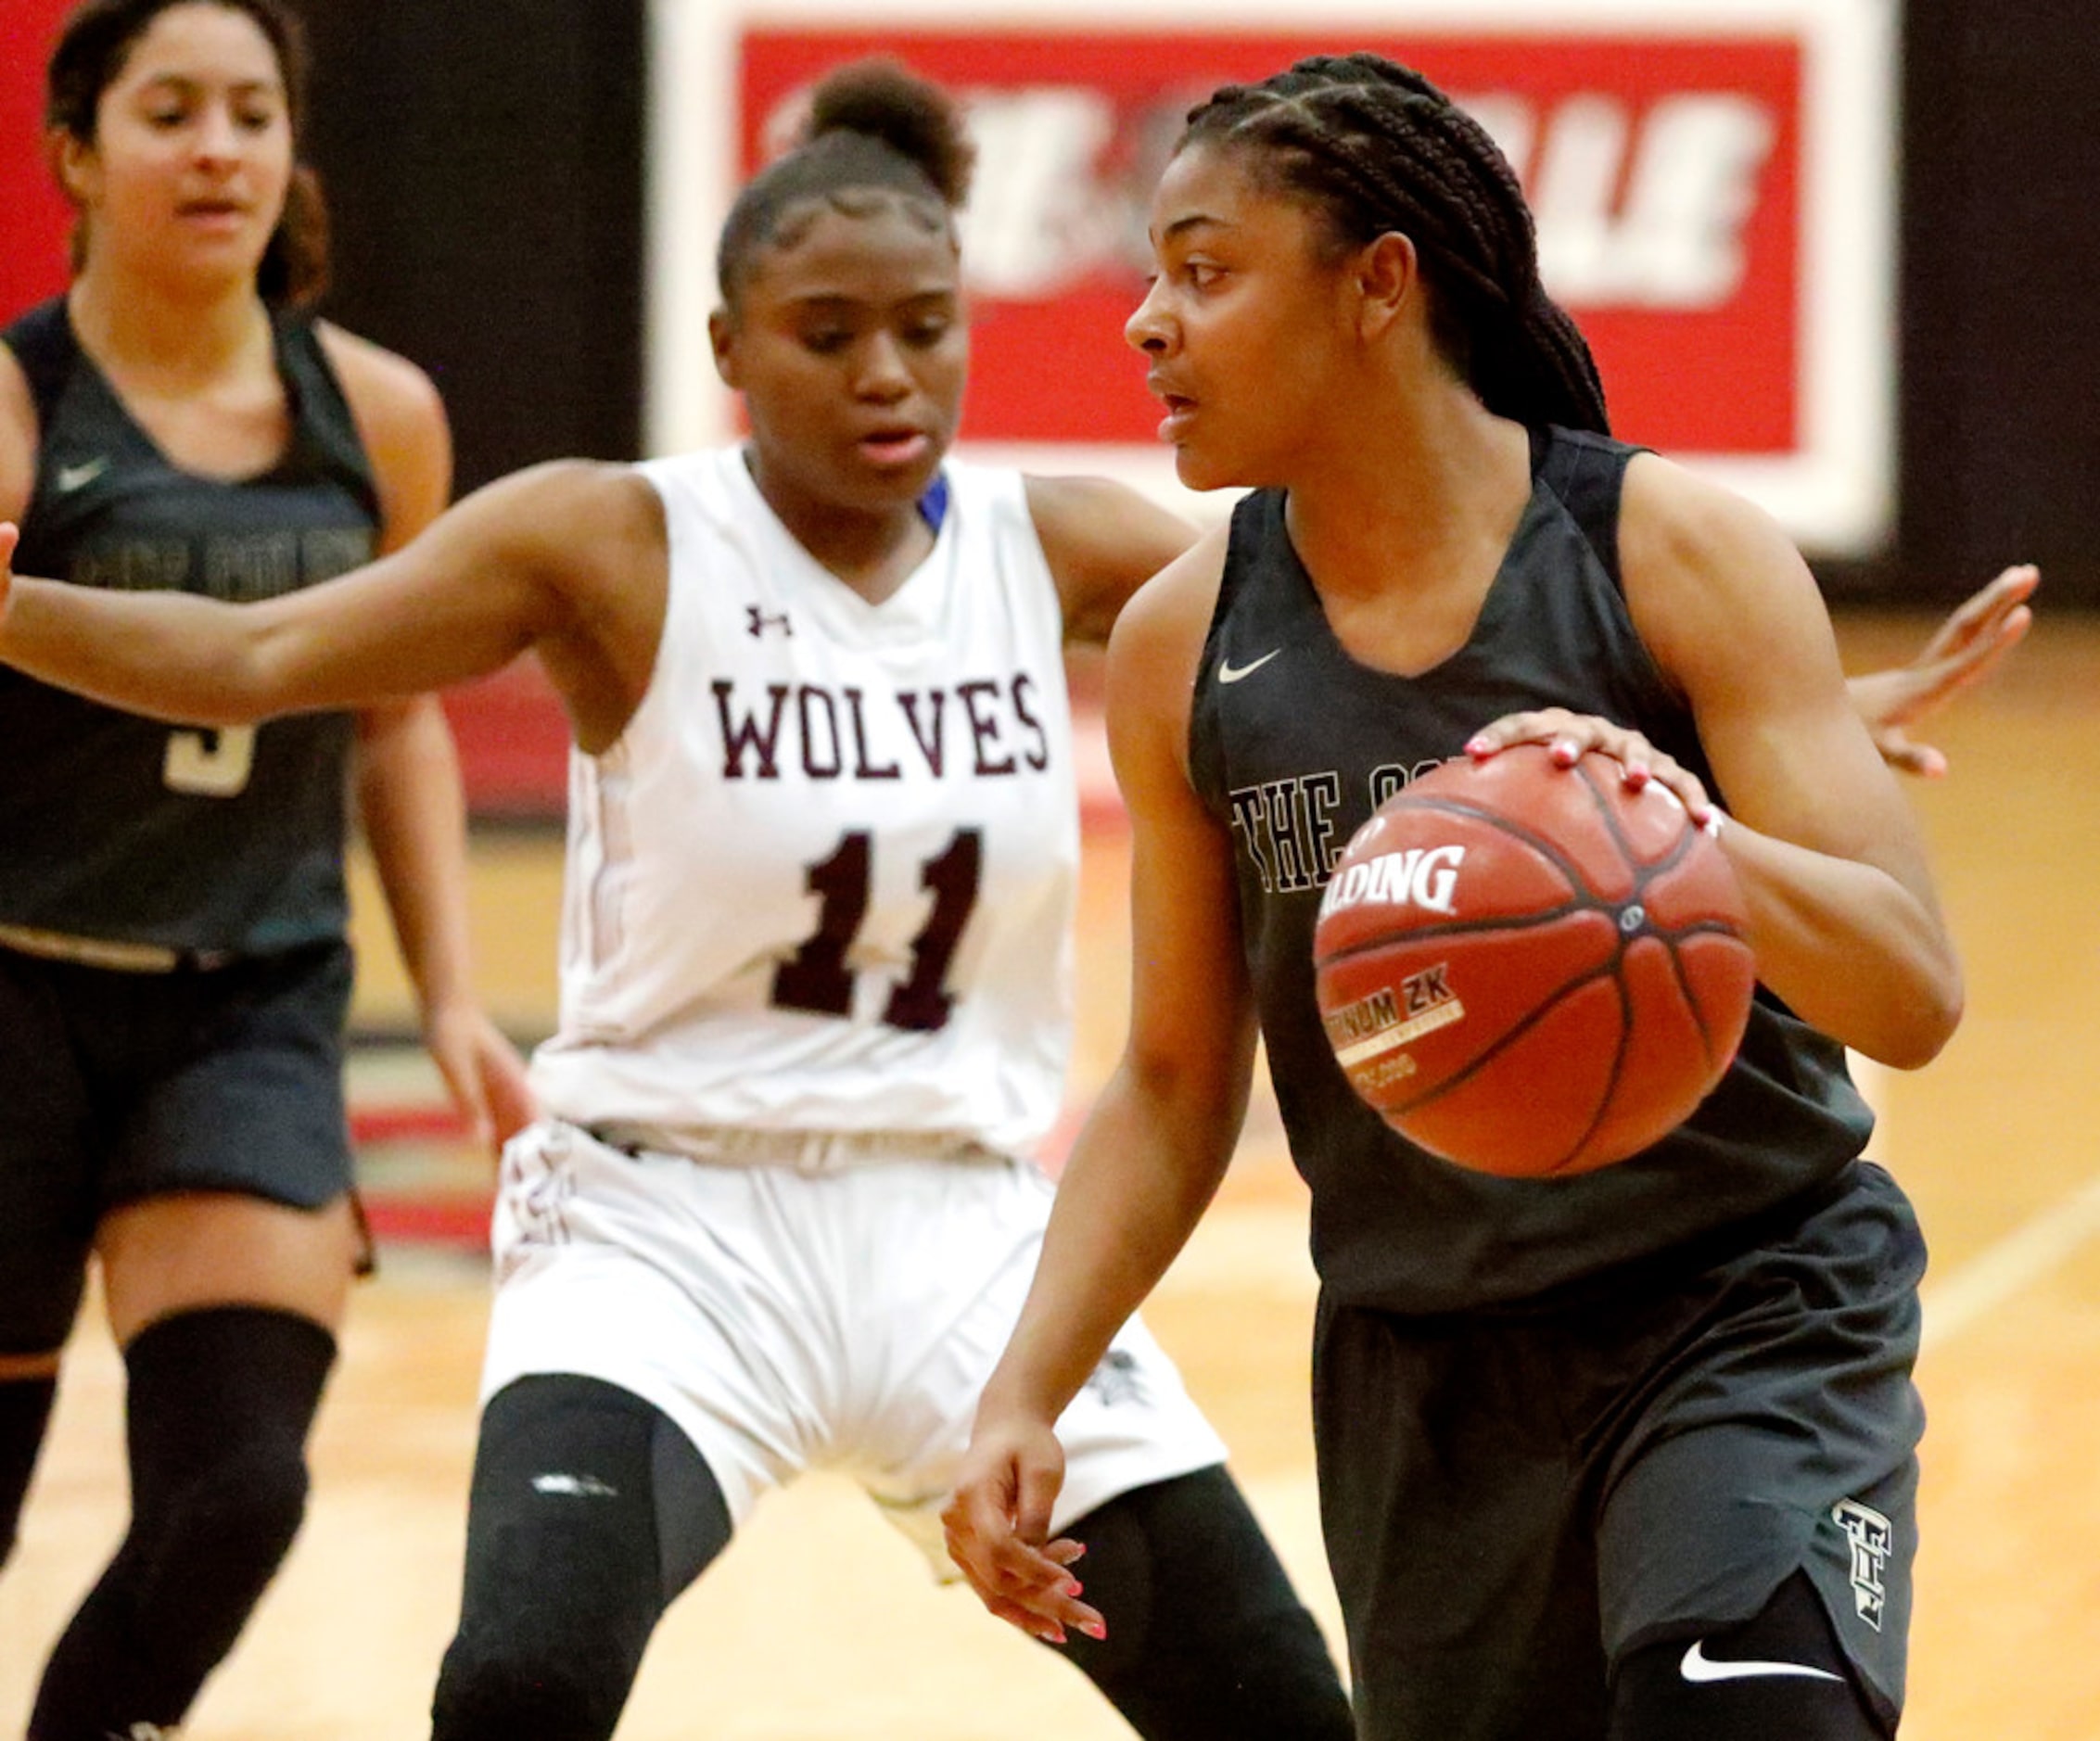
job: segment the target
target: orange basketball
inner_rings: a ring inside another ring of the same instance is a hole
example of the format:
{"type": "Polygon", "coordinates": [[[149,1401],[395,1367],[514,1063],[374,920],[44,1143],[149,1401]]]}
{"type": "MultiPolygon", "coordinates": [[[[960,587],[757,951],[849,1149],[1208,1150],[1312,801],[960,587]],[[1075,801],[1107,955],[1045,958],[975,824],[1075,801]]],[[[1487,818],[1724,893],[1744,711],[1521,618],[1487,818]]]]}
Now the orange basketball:
{"type": "Polygon", "coordinates": [[[1448,762],[1388,799],[1348,844],[1326,888],[1314,936],[1317,1002],[1336,1055],[1355,1091],[1409,1140],[1462,1166],[1511,1177],[1575,1174],[1631,1156],[1680,1125],[1721,1078],[1743,1036],[1756,975],[1741,895],[1725,855],[1659,783],[1630,794],[1616,761],[1593,753],[1561,769],[1543,745],[1521,745],[1485,760],[1448,762]]]}

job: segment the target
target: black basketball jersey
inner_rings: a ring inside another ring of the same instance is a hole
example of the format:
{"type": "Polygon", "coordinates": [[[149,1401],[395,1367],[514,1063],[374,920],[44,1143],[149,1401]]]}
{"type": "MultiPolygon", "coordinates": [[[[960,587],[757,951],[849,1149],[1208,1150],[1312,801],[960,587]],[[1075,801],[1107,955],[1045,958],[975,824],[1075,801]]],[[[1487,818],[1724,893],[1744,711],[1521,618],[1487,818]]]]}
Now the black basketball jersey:
{"type": "Polygon", "coordinates": [[[1286,530],[1282,492],[1255,491],[1235,508],[1220,595],[1201,661],[1191,718],[1191,769],[1199,795],[1233,837],[1245,945],[1267,1057],[1295,1163],[1312,1188],[1313,1254],[1330,1300],[1415,1314],[1516,1303],[1725,1229],[1829,1180],[1864,1149],[1872,1118],[1848,1078],[1841,1047],[1804,1024],[1761,986],[1737,1062],[1689,1121],[1660,1144],[1623,1163],[1566,1180],[1508,1180],[1469,1172],[1413,1147],[1356,1098],[1335,1060],[1316,1007],[1311,944],[1322,884],[1346,842],[1381,801],[1418,774],[1460,754],[1470,733],[1508,711],[1555,705],[1636,728],[1715,789],[1688,710],[1667,686],[1635,631],[1619,585],[1616,556],[1619,494],[1632,447],[1559,429],[1534,437],[1534,490],[1467,643],[1431,671],[1406,679],[1360,666],[1338,643],[1286,530]]]}
{"type": "MultiPolygon", "coordinates": [[[[204,951],[266,952],[342,934],[348,911],[342,869],[352,720],[342,713],[311,714],[227,731],[180,730],[78,698],[9,669],[0,675],[0,921],[83,936],[204,951]]],[[[275,318],[276,361],[290,404],[292,431],[282,459],[265,475],[235,483],[198,477],[173,465],[132,417],[74,336],[62,300],[41,305],[0,334],[27,375],[40,424],[38,468],[15,563],[17,572],[115,590],[180,590],[238,602],[274,596],[338,574],[371,559],[380,517],[374,477],[341,388],[308,320],[285,314],[275,318]]]]}

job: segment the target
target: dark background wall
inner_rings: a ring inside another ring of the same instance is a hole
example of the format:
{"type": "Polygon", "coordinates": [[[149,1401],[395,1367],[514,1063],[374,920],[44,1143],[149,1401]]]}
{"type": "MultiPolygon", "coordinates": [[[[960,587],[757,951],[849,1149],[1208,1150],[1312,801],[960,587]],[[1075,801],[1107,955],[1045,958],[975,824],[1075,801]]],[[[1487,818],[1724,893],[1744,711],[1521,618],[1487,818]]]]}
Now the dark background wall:
{"type": "MultiPolygon", "coordinates": [[[[640,0],[592,0],[588,7],[526,0],[308,0],[320,70],[312,143],[338,217],[337,318],[424,362],[448,393],[465,488],[534,459],[567,453],[629,458],[641,443],[644,33],[640,0]]],[[[2013,559],[2043,563],[2053,605],[2100,604],[2100,15],[2092,0],[1912,0],[1905,11],[1900,280],[1900,515],[1891,549],[1872,560],[1819,565],[1831,593],[1849,600],[1928,603],[1951,598],[2013,559]]]]}
{"type": "Polygon", "coordinates": [[[1896,560],[1861,577],[1879,592],[1928,585],[1944,593],[2011,559],[2041,562],[2053,604],[2100,604],[2100,7],[2086,0],[1914,0],[1905,9],[1901,306],[1901,509],[1896,560]]]}
{"type": "Polygon", "coordinates": [[[326,311],[346,324],[415,359],[436,377],[452,413],[462,491],[532,461],[563,455],[634,458],[641,439],[643,363],[643,19],[640,0],[304,0],[316,74],[309,154],[324,172],[335,225],[336,287],[326,311]]]}

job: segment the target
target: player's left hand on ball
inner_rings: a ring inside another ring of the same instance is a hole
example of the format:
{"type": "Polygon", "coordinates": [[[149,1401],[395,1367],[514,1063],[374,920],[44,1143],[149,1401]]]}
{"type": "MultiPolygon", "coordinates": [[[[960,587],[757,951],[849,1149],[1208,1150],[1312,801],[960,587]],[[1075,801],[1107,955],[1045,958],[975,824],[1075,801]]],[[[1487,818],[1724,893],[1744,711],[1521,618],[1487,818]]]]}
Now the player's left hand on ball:
{"type": "Polygon", "coordinates": [[[1050,1509],[1063,1480],[1063,1453],[1050,1429],[998,1429],[980,1424],[961,1469],[953,1496],[942,1515],[948,1554],[990,1613],[1043,1642],[1062,1646],[1070,1628],[1098,1638],[1106,1636],[1104,1617],[1079,1599],[1083,1586],[1070,1569],[1085,1549],[1070,1539],[1047,1540],[1050,1509]]]}
{"type": "Polygon", "coordinates": [[[1520,743],[1534,743],[1546,745],[1559,765],[1572,769],[1586,752],[1597,752],[1621,763],[1625,787],[1637,793],[1653,782],[1680,799],[1695,827],[1715,828],[1717,812],[1700,780],[1635,731],[1597,716],[1580,715],[1558,706],[1503,716],[1469,738],[1465,751],[1476,763],[1520,743]]]}
{"type": "Polygon", "coordinates": [[[0,522],[0,614],[4,614],[12,580],[11,560],[19,538],[19,527],[11,522],[0,522]]]}

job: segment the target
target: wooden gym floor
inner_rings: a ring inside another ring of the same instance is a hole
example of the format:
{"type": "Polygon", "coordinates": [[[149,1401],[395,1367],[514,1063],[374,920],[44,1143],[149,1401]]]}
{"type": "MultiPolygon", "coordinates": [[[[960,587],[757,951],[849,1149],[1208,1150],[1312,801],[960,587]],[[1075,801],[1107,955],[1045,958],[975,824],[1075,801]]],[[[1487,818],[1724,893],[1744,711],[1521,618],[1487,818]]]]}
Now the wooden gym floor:
{"type": "MultiPolygon", "coordinates": [[[[2099,620],[2052,615],[2044,595],[2043,622],[2005,671],[1938,734],[1955,763],[1948,782],[1911,788],[1935,844],[1943,896],[1969,967],[1969,1013],[1948,1052],[1925,1073],[1873,1079],[1883,1119],[1876,1149],[1915,1195],[1934,1249],[1922,1384],[1930,1412],[1909,1741],[2095,1741],[2100,1733],[2100,915],[2089,869],[2100,861],[2099,620]]],[[[191,1741],[328,1741],[417,1735],[454,1610],[486,1275],[471,1253],[402,1243],[359,1295],[314,1445],[315,1493],[305,1532],[262,1610],[196,1711],[191,1741]]],[[[927,1578],[919,1560],[848,1487],[821,1478],[768,1502],[720,1567],[674,1610],[658,1635],[620,1734],[625,1741],[706,1735],[722,1741],[983,1741],[1043,1733],[1080,1741],[1126,1733],[1075,1674],[927,1578]]],[[[1335,1615],[1319,1553],[1305,1417],[1305,1340],[1314,1287],[1303,1254],[1305,1202],[1266,1108],[1258,1104],[1232,1178],[1148,1315],[1233,1449],[1236,1468],[1307,1595],[1331,1630],[1335,1615]]],[[[121,1371],[92,1313],[77,1340],[16,1560],[0,1582],[0,1735],[19,1735],[43,1653],[121,1528],[121,1371]]],[[[506,834],[478,845],[477,920],[485,979],[498,1015],[522,1032],[543,1030],[551,1009],[557,845],[506,834]]],[[[1095,831],[1085,900],[1083,1041],[1074,1104],[1108,1066],[1125,994],[1121,839],[1103,827],[1095,831]]],[[[367,917],[363,1015],[383,1024],[404,1013],[398,963],[367,917]]],[[[1909,651],[1923,624],[1881,618],[1843,625],[1854,667],[1909,651]]],[[[479,1189],[472,1161],[451,1157],[459,1189],[479,1189]]]]}

